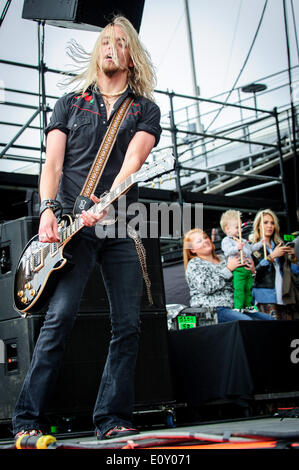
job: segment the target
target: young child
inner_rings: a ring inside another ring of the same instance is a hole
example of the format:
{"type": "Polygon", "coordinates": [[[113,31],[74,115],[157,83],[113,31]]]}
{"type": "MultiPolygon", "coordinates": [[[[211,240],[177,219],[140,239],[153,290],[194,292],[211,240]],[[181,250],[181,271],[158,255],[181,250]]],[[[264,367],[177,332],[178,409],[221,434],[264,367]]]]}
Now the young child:
{"type": "Polygon", "coordinates": [[[252,259],[252,252],[256,251],[262,248],[263,244],[263,240],[255,244],[251,244],[246,240],[240,237],[239,230],[241,213],[235,210],[229,210],[222,214],[220,222],[221,228],[226,235],[222,241],[221,248],[226,257],[233,257],[240,253],[240,257],[242,255],[244,262],[244,266],[235,269],[233,272],[234,302],[234,308],[243,311],[252,311],[256,309],[252,304],[252,296],[253,276],[251,270],[244,268],[252,259]]]}

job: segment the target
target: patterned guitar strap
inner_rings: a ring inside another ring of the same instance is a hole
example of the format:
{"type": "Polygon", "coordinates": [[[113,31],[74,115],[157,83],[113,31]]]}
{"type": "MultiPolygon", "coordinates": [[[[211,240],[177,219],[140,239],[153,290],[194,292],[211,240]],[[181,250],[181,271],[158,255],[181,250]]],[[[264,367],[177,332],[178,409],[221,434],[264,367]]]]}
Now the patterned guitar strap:
{"type": "Polygon", "coordinates": [[[80,195],[76,199],[73,210],[74,215],[80,214],[84,210],[88,210],[94,203],[90,198],[98,184],[112,150],[114,144],[116,140],[117,134],[131,104],[134,99],[127,97],[122,103],[114,115],[99,148],[81,191],[80,195]]]}
{"type": "MultiPolygon", "coordinates": [[[[94,203],[90,198],[98,184],[110,155],[121,125],[134,99],[127,97],[122,103],[114,115],[103,139],[82,189],[80,194],[76,199],[73,209],[73,214],[75,215],[79,214],[84,210],[88,210],[94,203]]],[[[151,284],[147,270],[146,253],[142,241],[135,230],[128,226],[128,235],[134,240],[142,271],[144,280],[146,286],[149,303],[152,305],[153,301],[151,293],[151,284]]]]}

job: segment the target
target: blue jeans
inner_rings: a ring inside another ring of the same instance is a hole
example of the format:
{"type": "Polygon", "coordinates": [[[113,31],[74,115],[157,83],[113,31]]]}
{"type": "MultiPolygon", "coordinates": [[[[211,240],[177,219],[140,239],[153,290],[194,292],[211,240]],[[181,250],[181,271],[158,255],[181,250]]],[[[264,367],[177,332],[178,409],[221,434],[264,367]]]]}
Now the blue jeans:
{"type": "Polygon", "coordinates": [[[12,422],[14,434],[24,429],[40,429],[44,432],[48,432],[47,422],[45,416],[47,405],[57,381],[66,341],[71,331],[85,286],[96,262],[100,262],[103,278],[109,301],[111,322],[111,339],[107,358],[94,410],[94,423],[101,436],[115,425],[132,426],[132,416],[134,401],[135,366],[138,352],[140,332],[140,303],[142,292],[142,272],[134,241],[130,238],[96,238],[93,229],[83,228],[72,242],[72,260],[75,264],[72,269],[64,273],[56,287],[51,299],[47,313],[37,341],[30,366],[17,402],[12,422]]]}
{"type": "Polygon", "coordinates": [[[227,322],[241,320],[275,320],[271,316],[258,311],[247,313],[243,313],[236,311],[233,310],[227,307],[217,307],[216,312],[217,310],[218,323],[222,323],[227,322]]]}

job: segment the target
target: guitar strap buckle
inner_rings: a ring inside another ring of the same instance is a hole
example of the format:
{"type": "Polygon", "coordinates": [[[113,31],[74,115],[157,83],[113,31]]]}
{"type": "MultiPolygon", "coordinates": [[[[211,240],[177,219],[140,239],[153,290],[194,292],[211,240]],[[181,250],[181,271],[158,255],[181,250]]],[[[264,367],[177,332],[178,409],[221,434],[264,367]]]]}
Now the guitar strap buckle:
{"type": "Polygon", "coordinates": [[[76,199],[74,204],[73,211],[73,215],[75,216],[78,214],[82,213],[82,211],[86,211],[87,210],[94,205],[93,201],[89,198],[85,196],[81,195],[78,195],[76,199]]]}

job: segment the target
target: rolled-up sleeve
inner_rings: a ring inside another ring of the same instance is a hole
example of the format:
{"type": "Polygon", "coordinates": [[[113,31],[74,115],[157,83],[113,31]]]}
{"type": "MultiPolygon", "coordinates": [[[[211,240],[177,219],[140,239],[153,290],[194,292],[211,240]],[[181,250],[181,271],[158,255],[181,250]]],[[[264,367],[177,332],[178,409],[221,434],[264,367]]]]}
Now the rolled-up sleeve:
{"type": "Polygon", "coordinates": [[[147,101],[143,106],[142,116],[139,120],[137,125],[136,132],[140,131],[144,131],[152,134],[155,138],[155,146],[157,146],[159,142],[162,130],[160,125],[160,121],[161,115],[159,107],[153,102],[147,101]]]}
{"type": "Polygon", "coordinates": [[[68,122],[69,116],[70,103],[69,102],[71,98],[69,95],[65,95],[57,101],[54,107],[53,112],[51,116],[50,121],[45,130],[45,135],[48,135],[49,132],[54,129],[58,129],[68,135],[69,130],[67,126],[68,122]]]}

